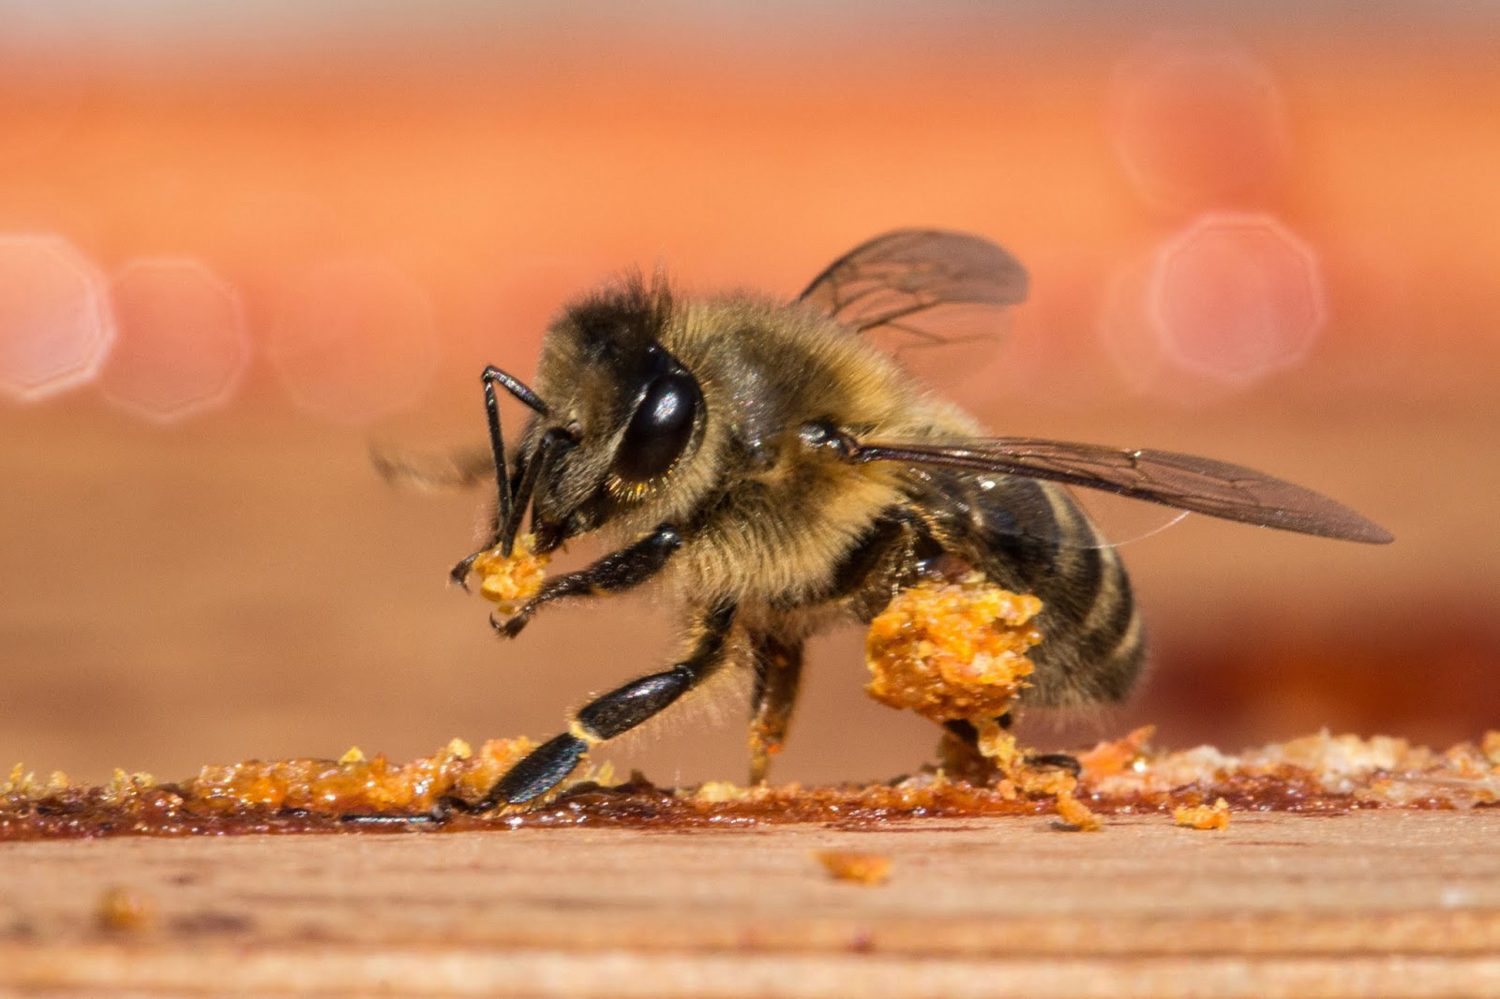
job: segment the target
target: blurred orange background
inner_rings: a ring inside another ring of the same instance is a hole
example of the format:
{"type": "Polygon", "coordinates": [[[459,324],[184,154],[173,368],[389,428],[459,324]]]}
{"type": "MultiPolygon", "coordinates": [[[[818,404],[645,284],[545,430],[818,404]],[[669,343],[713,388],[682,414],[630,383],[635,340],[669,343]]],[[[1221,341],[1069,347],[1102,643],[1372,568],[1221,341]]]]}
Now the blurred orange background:
{"type": "MultiPolygon", "coordinates": [[[[549,735],[587,694],[659,666],[670,647],[671,610],[640,596],[552,611],[510,645],[492,637],[480,602],[445,588],[446,568],[472,548],[482,495],[424,496],[389,490],[368,466],[370,444],[440,450],[484,435],[477,371],[488,361],[528,377],[546,321],[567,299],[629,266],[663,267],[688,291],[747,288],[790,298],[828,261],[870,235],[904,224],[976,230],[1006,245],[1032,269],[1033,289],[993,367],[950,385],[995,431],[1194,451],[1262,468],[1332,493],[1393,530],[1397,544],[1376,550],[1196,519],[1126,546],[1156,649],[1152,674],[1129,707],[1034,733],[1041,742],[1095,738],[1149,719],[1169,744],[1211,739],[1228,748],[1328,727],[1447,743],[1500,724],[1500,537],[1492,513],[1500,482],[1500,130],[1500,13],[1459,6],[1157,5],[1113,12],[1039,4],[587,6],[562,15],[541,4],[199,5],[163,0],[106,7],[0,3],[0,716],[0,759],[97,779],[116,766],[181,776],[207,760],[339,753],[352,744],[406,758],[458,736],[549,735]]],[[[932,727],[865,699],[856,632],[818,641],[780,779],[889,777],[931,757],[932,727]]],[[[729,691],[609,753],[663,781],[744,777],[743,705],[729,691]]],[[[1108,509],[1128,538],[1161,521],[1108,509]]]]}

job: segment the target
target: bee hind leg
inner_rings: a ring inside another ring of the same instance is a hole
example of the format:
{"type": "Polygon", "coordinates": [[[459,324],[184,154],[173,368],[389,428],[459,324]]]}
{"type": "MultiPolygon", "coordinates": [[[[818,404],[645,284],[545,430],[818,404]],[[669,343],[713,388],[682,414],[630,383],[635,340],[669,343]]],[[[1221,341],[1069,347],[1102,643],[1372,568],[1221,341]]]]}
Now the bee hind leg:
{"type": "Polygon", "coordinates": [[[689,656],[666,671],[641,677],[591,701],[577,712],[571,728],[538,747],[506,773],[481,800],[472,803],[452,796],[441,799],[433,812],[440,820],[452,811],[479,813],[504,805],[522,804],[533,801],[555,788],[575,769],[591,746],[625,733],[662,711],[723,666],[736,610],[734,603],[723,602],[704,612],[697,623],[695,643],[689,656]]]}
{"type": "MultiPolygon", "coordinates": [[[[1074,755],[1063,753],[1026,754],[1022,761],[1028,766],[1041,769],[1060,769],[1068,771],[1077,778],[1082,772],[1082,765],[1074,755]]],[[[977,751],[978,743],[978,732],[970,722],[963,720],[952,720],[943,724],[948,732],[960,739],[971,748],[977,751]]],[[[1009,711],[995,719],[1002,729],[1010,730],[1014,719],[1009,711]]]]}
{"type": "Polygon", "coordinates": [[[1043,754],[1029,754],[1024,757],[1024,762],[1030,767],[1042,769],[1059,769],[1069,771],[1075,778],[1082,775],[1082,766],[1079,760],[1074,755],[1063,753],[1045,753],[1043,754]]]}

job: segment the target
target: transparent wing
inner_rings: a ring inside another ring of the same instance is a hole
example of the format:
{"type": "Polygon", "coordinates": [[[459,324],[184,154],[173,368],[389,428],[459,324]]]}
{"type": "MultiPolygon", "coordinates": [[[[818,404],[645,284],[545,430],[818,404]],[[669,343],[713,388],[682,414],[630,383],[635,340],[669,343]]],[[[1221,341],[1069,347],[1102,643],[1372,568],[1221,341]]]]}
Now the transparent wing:
{"type": "Polygon", "coordinates": [[[1226,519],[1302,533],[1365,543],[1389,543],[1393,538],[1387,531],[1351,509],[1310,489],[1247,468],[1206,458],[1167,451],[1134,449],[1023,438],[990,438],[951,444],[880,442],[846,442],[855,461],[893,461],[1018,475],[1096,489],[1226,519]]]}
{"type": "Polygon", "coordinates": [[[438,454],[429,453],[417,454],[390,451],[377,447],[371,448],[371,460],[379,474],[391,483],[428,491],[435,491],[464,489],[486,481],[493,481],[495,474],[494,458],[488,445],[471,447],[438,454]]]}
{"type": "Polygon", "coordinates": [[[906,229],[885,233],[851,250],[819,274],[799,297],[857,333],[863,334],[905,363],[931,364],[928,354],[953,344],[986,345],[1001,338],[1006,328],[1006,309],[1026,298],[1029,283],[1026,271],[1012,255],[992,242],[974,235],[938,230],[906,229]]]}

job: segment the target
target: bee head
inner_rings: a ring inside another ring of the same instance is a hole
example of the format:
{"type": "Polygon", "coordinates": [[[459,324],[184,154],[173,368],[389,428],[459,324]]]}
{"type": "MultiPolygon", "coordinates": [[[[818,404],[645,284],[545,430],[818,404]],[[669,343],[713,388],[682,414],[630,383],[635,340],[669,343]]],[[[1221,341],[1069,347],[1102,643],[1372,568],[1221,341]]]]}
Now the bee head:
{"type": "Polygon", "coordinates": [[[538,389],[549,410],[529,427],[521,454],[532,454],[550,429],[555,440],[545,467],[538,470],[533,500],[533,528],[544,551],[632,512],[644,520],[665,519],[672,504],[662,502],[671,483],[700,446],[707,417],[702,388],[694,374],[664,346],[673,318],[671,295],[660,279],[649,286],[637,278],[569,307],[547,333],[539,366],[538,389]]]}

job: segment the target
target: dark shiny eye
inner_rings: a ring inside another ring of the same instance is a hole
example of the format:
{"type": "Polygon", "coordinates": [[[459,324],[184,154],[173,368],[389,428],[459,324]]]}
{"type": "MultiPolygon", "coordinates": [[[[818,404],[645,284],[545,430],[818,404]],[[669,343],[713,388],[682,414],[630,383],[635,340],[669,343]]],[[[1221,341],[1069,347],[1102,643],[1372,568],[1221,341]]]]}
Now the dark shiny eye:
{"type": "Polygon", "coordinates": [[[650,383],[627,428],[614,462],[614,471],[622,479],[633,482],[642,482],[665,473],[679,458],[691,437],[697,412],[701,404],[701,392],[695,380],[688,372],[678,370],[661,374],[650,383]]]}

